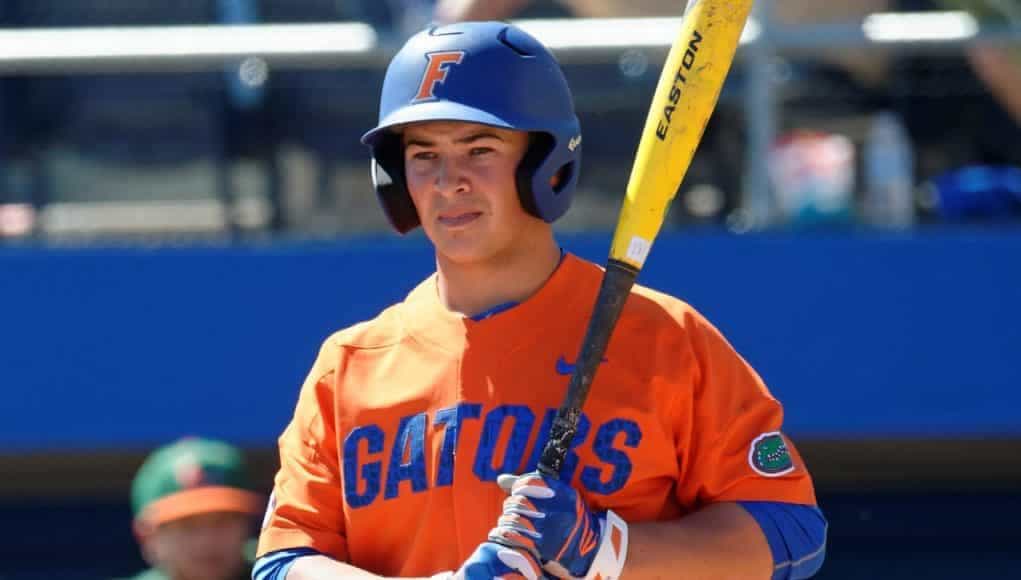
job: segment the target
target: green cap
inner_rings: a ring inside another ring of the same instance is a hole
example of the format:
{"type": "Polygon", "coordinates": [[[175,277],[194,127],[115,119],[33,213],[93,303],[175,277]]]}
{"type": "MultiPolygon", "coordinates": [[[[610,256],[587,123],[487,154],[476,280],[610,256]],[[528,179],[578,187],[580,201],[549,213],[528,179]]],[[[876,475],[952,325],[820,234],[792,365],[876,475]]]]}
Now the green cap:
{"type": "Polygon", "coordinates": [[[131,494],[133,512],[137,521],[155,525],[198,514],[223,511],[256,514],[262,512],[262,497],[252,491],[242,453],[237,448],[220,441],[197,438],[185,438],[157,450],[148,457],[133,480],[131,494]]]}

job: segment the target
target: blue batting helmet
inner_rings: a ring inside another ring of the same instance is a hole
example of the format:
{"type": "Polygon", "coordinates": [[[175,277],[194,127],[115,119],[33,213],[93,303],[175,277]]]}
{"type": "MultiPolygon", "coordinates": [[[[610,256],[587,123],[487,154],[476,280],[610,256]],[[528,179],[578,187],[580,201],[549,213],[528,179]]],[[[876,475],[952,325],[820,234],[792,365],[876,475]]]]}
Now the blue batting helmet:
{"type": "Polygon", "coordinates": [[[430,28],[411,37],[390,63],[383,84],[378,124],[361,138],[373,150],[372,176],[376,192],[392,225],[402,234],[421,224],[405,183],[403,154],[397,128],[405,123],[435,120],[464,121],[530,132],[534,137],[518,168],[516,182],[522,206],[529,213],[550,223],[566,213],[577,183],[581,152],[580,126],[574,110],[573,97],[557,61],[540,42],[516,26],[502,22],[469,22],[430,28]],[[560,174],[556,187],[550,185],[551,177],[560,174]]]}

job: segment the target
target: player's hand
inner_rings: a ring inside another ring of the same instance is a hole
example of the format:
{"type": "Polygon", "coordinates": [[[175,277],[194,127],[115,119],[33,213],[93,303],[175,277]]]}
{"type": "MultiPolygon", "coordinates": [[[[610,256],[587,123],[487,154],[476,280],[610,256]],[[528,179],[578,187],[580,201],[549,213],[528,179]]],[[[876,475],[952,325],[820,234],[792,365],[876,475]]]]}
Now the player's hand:
{"type": "Polygon", "coordinates": [[[602,544],[602,526],[599,515],[594,514],[571,486],[557,479],[545,476],[537,471],[519,476],[500,475],[497,483],[511,495],[504,501],[504,510],[497,527],[490,532],[490,539],[508,545],[521,547],[530,552],[538,554],[546,570],[561,578],[585,578],[602,544]]]}
{"type": "Polygon", "coordinates": [[[543,571],[535,556],[524,549],[510,547],[490,542],[486,542],[481,544],[462,566],[459,570],[452,575],[453,580],[540,580],[545,577],[543,571]]]}

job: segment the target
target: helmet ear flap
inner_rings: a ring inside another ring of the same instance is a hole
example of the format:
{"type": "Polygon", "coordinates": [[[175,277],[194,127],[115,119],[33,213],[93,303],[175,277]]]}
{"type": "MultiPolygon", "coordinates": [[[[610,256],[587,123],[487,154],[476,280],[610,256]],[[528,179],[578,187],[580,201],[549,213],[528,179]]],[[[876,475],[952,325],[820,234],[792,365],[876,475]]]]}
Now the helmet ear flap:
{"type": "Polygon", "coordinates": [[[387,217],[391,224],[400,234],[404,234],[420,225],[420,219],[407,187],[399,137],[387,134],[374,148],[370,171],[375,191],[387,217]]]}
{"type": "Polygon", "coordinates": [[[517,168],[515,177],[520,203],[527,213],[537,218],[546,220],[539,207],[538,198],[543,192],[537,192],[533,184],[534,179],[539,168],[547,158],[555,146],[555,142],[552,136],[543,132],[531,132],[529,136],[529,145],[517,168]]]}
{"type": "Polygon", "coordinates": [[[518,166],[516,173],[516,181],[519,197],[523,208],[531,215],[550,223],[561,217],[569,208],[577,179],[577,171],[580,160],[580,150],[576,144],[573,149],[566,145],[558,145],[557,136],[544,132],[531,132],[529,147],[518,166]]]}

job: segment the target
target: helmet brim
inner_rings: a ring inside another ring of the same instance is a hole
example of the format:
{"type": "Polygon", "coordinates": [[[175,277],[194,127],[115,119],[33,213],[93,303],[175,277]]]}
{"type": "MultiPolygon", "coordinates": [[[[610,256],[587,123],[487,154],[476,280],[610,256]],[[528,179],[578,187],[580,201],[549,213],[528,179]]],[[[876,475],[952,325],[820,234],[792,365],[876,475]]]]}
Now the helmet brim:
{"type": "Polygon", "coordinates": [[[437,100],[420,103],[402,107],[386,117],[374,128],[363,135],[361,141],[364,145],[374,146],[385,133],[396,131],[399,127],[412,123],[431,121],[462,121],[509,129],[521,129],[508,121],[485,111],[455,102],[444,100],[437,100]]]}

